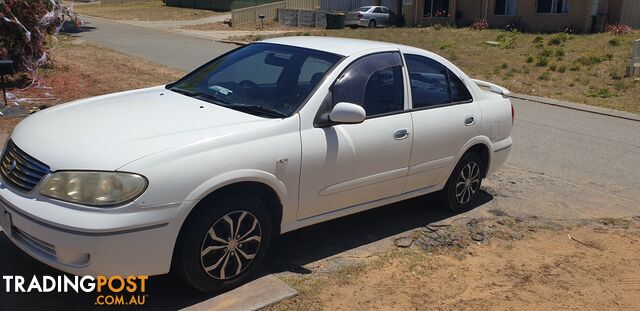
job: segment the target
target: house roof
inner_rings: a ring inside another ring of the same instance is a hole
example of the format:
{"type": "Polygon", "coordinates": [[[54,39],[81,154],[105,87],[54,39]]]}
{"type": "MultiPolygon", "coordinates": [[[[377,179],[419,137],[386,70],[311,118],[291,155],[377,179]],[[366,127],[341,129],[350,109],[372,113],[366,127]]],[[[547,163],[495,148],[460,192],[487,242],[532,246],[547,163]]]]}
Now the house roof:
{"type": "Polygon", "coordinates": [[[265,40],[260,42],[279,44],[299,47],[324,51],[345,56],[348,56],[365,50],[383,48],[392,48],[405,50],[414,48],[402,45],[392,43],[376,41],[355,39],[318,36],[293,36],[291,37],[283,37],[265,40]]]}

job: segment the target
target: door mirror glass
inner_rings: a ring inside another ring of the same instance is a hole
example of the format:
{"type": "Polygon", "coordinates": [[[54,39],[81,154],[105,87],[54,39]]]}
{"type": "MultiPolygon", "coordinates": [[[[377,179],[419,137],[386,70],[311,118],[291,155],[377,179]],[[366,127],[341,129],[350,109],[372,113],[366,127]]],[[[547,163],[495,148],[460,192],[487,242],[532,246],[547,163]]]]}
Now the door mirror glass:
{"type": "Polygon", "coordinates": [[[331,112],[329,117],[332,122],[339,124],[354,124],[361,123],[365,120],[366,116],[365,110],[359,105],[345,102],[341,102],[336,104],[331,112]]]}

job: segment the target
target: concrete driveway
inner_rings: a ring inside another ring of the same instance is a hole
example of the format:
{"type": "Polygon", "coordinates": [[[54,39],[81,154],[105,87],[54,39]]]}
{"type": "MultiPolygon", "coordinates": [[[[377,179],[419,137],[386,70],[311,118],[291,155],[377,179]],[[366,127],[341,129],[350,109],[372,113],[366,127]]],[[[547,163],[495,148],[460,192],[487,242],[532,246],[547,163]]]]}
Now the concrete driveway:
{"type": "MultiPolygon", "coordinates": [[[[502,210],[511,214],[530,215],[555,219],[607,217],[620,217],[640,215],[640,169],[640,122],[632,121],[515,99],[516,121],[513,134],[514,146],[506,166],[484,183],[486,191],[481,197],[476,208],[464,215],[452,215],[439,209],[432,196],[422,197],[292,232],[276,240],[262,275],[273,273],[309,273],[328,270],[368,258],[391,247],[392,238],[429,223],[446,221],[471,214],[481,215],[490,211],[502,210]]],[[[189,70],[235,47],[216,42],[133,26],[90,19],[87,27],[77,34],[80,38],[182,70],[189,70]]],[[[186,307],[210,297],[189,290],[180,280],[170,276],[151,278],[147,309],[173,309],[186,307]]],[[[92,305],[93,297],[72,295],[12,295],[10,299],[0,292],[0,309],[15,309],[45,305],[49,308],[84,309],[92,305]]],[[[58,274],[18,251],[3,235],[0,239],[0,275],[58,274]]]]}

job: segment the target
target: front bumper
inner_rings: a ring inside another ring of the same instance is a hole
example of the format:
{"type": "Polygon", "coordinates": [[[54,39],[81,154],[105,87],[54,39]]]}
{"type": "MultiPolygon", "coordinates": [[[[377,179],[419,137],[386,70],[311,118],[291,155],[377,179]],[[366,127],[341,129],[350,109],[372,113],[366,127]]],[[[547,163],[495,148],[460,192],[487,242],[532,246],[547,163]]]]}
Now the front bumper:
{"type": "Polygon", "coordinates": [[[153,275],[169,273],[173,250],[181,222],[176,219],[180,203],[166,205],[155,208],[140,208],[136,206],[126,206],[121,209],[127,212],[83,210],[37,198],[30,198],[9,189],[0,180],[0,209],[4,209],[11,217],[11,230],[3,230],[11,235],[10,240],[23,251],[45,264],[62,271],[78,275],[153,275]]]}

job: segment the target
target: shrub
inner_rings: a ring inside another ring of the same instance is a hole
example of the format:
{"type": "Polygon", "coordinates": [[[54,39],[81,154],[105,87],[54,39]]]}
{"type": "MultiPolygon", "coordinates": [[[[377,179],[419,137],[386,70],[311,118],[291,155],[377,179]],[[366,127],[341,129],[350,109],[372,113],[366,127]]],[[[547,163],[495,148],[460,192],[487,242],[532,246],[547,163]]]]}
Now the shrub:
{"type": "Polygon", "coordinates": [[[569,35],[566,33],[559,33],[551,38],[548,43],[548,45],[553,45],[557,46],[561,45],[569,39],[569,35]]]}
{"type": "Polygon", "coordinates": [[[526,61],[528,63],[533,63],[535,59],[534,56],[530,55],[528,55],[526,61]]]}
{"type": "Polygon", "coordinates": [[[623,24],[606,24],[604,28],[606,32],[610,33],[614,35],[623,35],[632,33],[632,29],[629,25],[623,24]]]}
{"type": "Polygon", "coordinates": [[[546,67],[549,63],[549,59],[548,57],[543,55],[539,55],[536,62],[535,66],[540,67],[546,67]]]}
{"type": "Polygon", "coordinates": [[[597,56],[582,56],[580,57],[573,62],[580,65],[590,66],[592,65],[601,63],[603,61],[602,58],[601,58],[597,56]]]}
{"type": "Polygon", "coordinates": [[[43,67],[48,63],[48,56],[46,42],[48,36],[57,34],[65,20],[70,20],[77,24],[81,23],[76,15],[72,12],[58,0],[5,0],[0,2],[0,58],[15,60],[15,69],[19,72],[29,72],[35,77],[36,69],[43,67]]]}
{"type": "Polygon", "coordinates": [[[591,89],[588,93],[584,94],[590,97],[607,98],[608,98],[616,96],[616,95],[612,93],[606,88],[600,88],[598,89],[591,89]]]}
{"type": "Polygon", "coordinates": [[[488,22],[485,19],[481,18],[476,18],[471,25],[471,28],[477,30],[483,30],[488,28],[489,26],[488,22]]]}
{"type": "Polygon", "coordinates": [[[557,71],[560,73],[565,73],[567,69],[567,66],[566,65],[562,65],[558,67],[557,71]]]}
{"type": "Polygon", "coordinates": [[[581,67],[579,65],[575,64],[570,67],[569,68],[570,71],[580,71],[581,67]]]}
{"type": "Polygon", "coordinates": [[[508,36],[507,41],[506,48],[511,49],[513,49],[517,47],[518,45],[518,40],[520,35],[520,31],[519,30],[514,28],[515,29],[512,29],[508,30],[508,36]]]}
{"type": "Polygon", "coordinates": [[[621,44],[621,40],[618,38],[613,38],[609,40],[608,43],[611,46],[620,46],[621,44]]]}
{"type": "Polygon", "coordinates": [[[559,48],[559,49],[555,51],[555,55],[557,58],[561,58],[565,56],[565,51],[561,48],[559,48]]]}
{"type": "Polygon", "coordinates": [[[541,36],[536,36],[532,42],[533,43],[542,43],[544,42],[544,38],[541,36]]]}
{"type": "Polygon", "coordinates": [[[546,57],[551,57],[553,55],[553,51],[549,49],[545,49],[541,51],[539,55],[546,57]]]}
{"type": "Polygon", "coordinates": [[[549,65],[549,70],[554,71],[556,71],[557,67],[557,66],[556,64],[553,64],[549,65]]]}
{"type": "Polygon", "coordinates": [[[542,81],[546,81],[550,80],[551,75],[550,72],[546,71],[545,72],[541,74],[538,78],[538,79],[542,81]]]}

